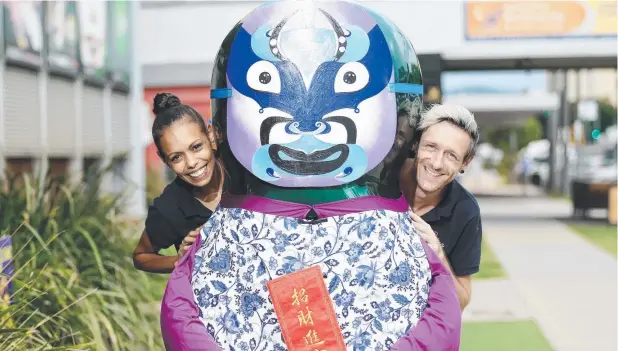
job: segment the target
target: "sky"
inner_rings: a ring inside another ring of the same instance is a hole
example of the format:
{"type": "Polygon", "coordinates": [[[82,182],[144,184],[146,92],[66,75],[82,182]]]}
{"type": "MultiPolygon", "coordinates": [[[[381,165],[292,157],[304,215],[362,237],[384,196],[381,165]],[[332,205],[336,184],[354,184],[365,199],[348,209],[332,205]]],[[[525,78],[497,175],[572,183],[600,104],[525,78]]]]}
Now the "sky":
{"type": "Polygon", "coordinates": [[[542,92],[546,90],[547,80],[545,72],[541,70],[533,71],[489,71],[467,72],[444,72],[441,77],[442,81],[442,90],[444,95],[467,93],[517,93],[526,90],[531,92],[538,91],[542,92]]]}

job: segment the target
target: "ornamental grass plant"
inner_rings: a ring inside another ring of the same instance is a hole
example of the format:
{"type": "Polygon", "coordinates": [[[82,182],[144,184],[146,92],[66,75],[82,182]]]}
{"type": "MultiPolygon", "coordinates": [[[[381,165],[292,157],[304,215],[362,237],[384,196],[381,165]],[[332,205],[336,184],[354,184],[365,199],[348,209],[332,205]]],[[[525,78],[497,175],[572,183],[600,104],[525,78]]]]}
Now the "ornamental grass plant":
{"type": "MultiPolygon", "coordinates": [[[[120,215],[123,195],[102,194],[102,184],[109,169],[88,172],[83,183],[74,186],[60,178],[48,176],[38,180],[29,175],[10,176],[0,181],[0,237],[10,236],[12,244],[12,261],[11,294],[0,301],[0,351],[25,350],[163,350],[159,321],[159,301],[167,276],[152,275],[136,270],[133,266],[131,255],[142,229],[142,225],[123,220],[120,215]]],[[[0,293],[9,278],[5,269],[0,276],[0,293]]]]}

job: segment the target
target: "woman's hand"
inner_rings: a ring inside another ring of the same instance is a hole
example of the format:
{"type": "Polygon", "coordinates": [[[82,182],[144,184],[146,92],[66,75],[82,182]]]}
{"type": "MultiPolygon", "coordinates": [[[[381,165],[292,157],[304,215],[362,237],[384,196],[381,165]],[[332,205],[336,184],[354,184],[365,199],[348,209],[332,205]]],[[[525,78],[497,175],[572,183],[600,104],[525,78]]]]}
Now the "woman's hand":
{"type": "Polygon", "coordinates": [[[177,258],[176,262],[175,262],[174,266],[176,266],[178,262],[184,255],[195,241],[197,236],[200,234],[201,226],[190,232],[188,234],[183,240],[179,247],[177,258]]]}

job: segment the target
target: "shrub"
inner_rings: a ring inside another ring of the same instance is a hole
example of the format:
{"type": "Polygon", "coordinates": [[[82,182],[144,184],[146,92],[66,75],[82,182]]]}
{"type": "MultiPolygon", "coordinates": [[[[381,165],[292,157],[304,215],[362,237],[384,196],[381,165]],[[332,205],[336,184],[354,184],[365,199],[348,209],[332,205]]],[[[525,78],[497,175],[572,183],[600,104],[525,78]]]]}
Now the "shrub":
{"type": "Polygon", "coordinates": [[[161,194],[164,189],[165,185],[164,177],[158,172],[149,169],[146,173],[146,200],[147,204],[151,204],[154,200],[157,197],[161,194]]]}
{"type": "Polygon", "coordinates": [[[13,177],[0,186],[0,235],[12,235],[15,273],[13,279],[12,305],[6,306],[0,315],[0,350],[50,349],[127,350],[163,350],[159,324],[159,300],[166,277],[146,274],[135,269],[130,256],[141,230],[121,220],[117,215],[123,200],[121,196],[103,195],[99,189],[106,171],[90,173],[88,183],[72,186],[47,177],[42,182],[34,180],[29,176],[13,177]]]}

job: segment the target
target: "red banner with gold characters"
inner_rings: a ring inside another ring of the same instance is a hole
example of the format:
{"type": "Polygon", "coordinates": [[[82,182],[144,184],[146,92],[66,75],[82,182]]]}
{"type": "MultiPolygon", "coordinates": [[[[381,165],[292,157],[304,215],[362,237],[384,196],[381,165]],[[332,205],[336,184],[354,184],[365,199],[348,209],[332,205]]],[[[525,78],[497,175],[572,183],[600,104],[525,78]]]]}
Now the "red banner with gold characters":
{"type": "Polygon", "coordinates": [[[324,282],[321,270],[319,266],[312,267],[269,281],[267,285],[282,332],[285,343],[290,351],[345,351],[346,347],[339,326],[331,299],[324,282]]]}

